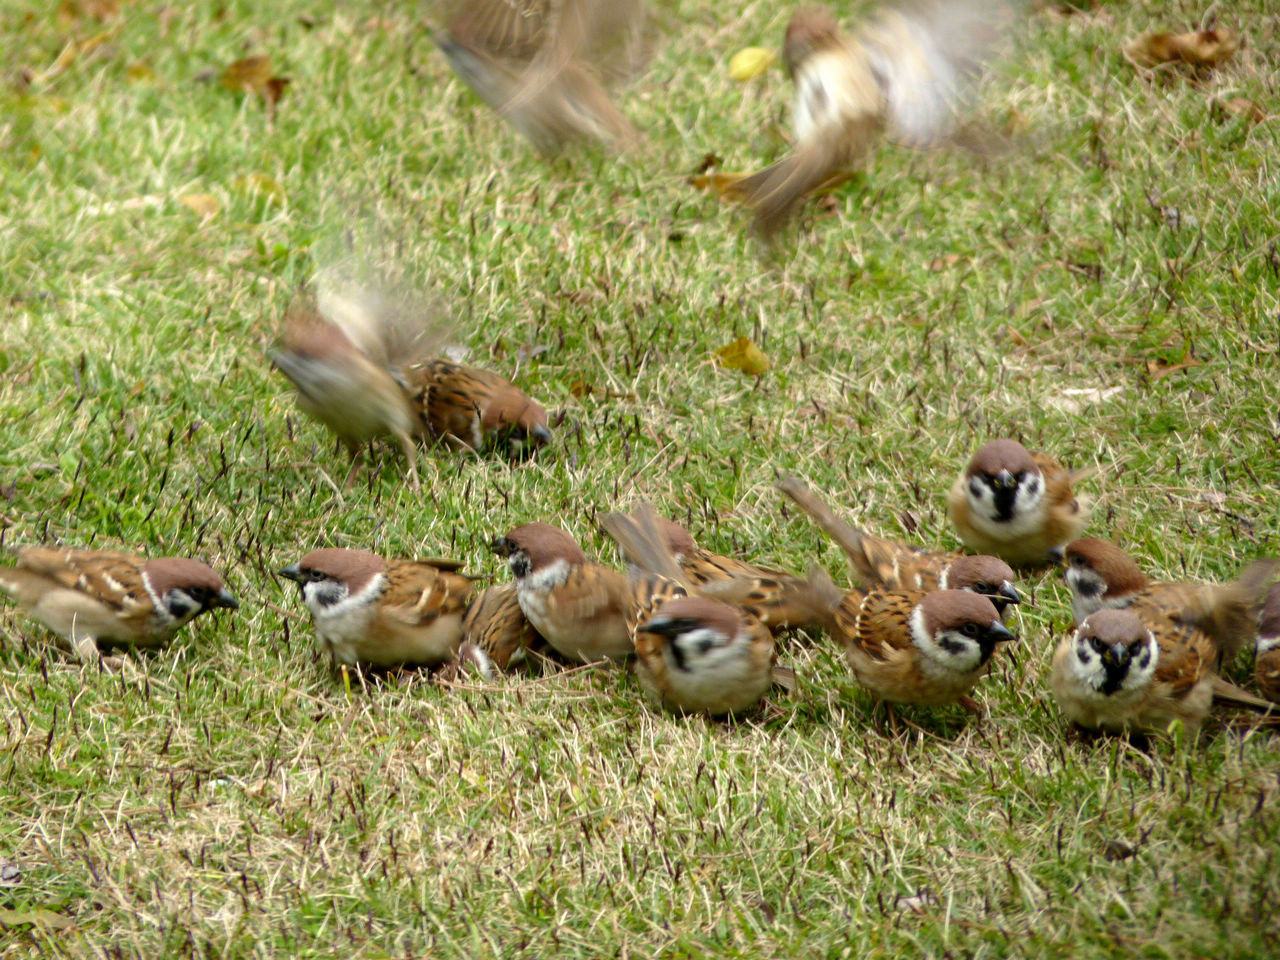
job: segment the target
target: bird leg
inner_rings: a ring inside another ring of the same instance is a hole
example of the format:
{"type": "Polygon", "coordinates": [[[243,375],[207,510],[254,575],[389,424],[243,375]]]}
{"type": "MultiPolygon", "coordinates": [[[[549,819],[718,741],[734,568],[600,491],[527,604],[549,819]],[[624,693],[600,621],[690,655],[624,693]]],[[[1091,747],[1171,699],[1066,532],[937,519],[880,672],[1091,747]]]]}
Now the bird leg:
{"type": "Polygon", "coordinates": [[[408,464],[410,488],[416,492],[420,490],[421,486],[416,466],[417,447],[407,433],[398,433],[397,438],[400,443],[408,464]]]}
{"type": "Polygon", "coordinates": [[[346,443],[350,456],[350,468],[342,486],[343,491],[349,490],[359,470],[360,445],[356,443],[346,443]]]}

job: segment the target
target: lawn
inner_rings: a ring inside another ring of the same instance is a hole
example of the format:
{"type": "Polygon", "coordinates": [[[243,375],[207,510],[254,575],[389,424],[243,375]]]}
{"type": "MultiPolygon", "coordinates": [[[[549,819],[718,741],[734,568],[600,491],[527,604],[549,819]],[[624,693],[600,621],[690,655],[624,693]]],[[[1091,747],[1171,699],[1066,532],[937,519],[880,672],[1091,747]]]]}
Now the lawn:
{"type": "Polygon", "coordinates": [[[790,7],[764,2],[662,4],[655,55],[619,97],[646,142],[622,159],[583,147],[544,161],[453,76],[430,40],[431,11],[405,1],[229,0],[220,4],[130,3],[101,20],[95,3],[0,3],[0,503],[4,548],[47,541],[202,557],[224,572],[242,610],[204,618],[126,675],[81,668],[6,605],[0,612],[0,956],[688,957],[1272,957],[1280,955],[1280,739],[1242,723],[1213,723],[1198,743],[1074,740],[1044,685],[1050,652],[1071,621],[1066,588],[1052,571],[1026,578],[1019,643],[978,688],[984,719],[955,708],[903,712],[913,725],[891,730],[825,637],[792,637],[781,649],[801,683],[763,716],[728,725],[655,714],[623,669],[551,670],[487,682],[344,685],[318,656],[295,587],[272,573],[319,544],[462,559],[472,573],[507,577],[489,538],[534,518],[562,523],[603,559],[617,560],[595,516],[643,498],[688,524],[704,545],[771,564],[844,573],[842,556],[774,490],[777,471],[799,473],[863,527],[927,544],[952,545],[944,493],[973,448],[1001,434],[1098,472],[1082,487],[1100,502],[1088,532],[1123,543],[1154,576],[1228,579],[1251,558],[1280,554],[1280,182],[1277,171],[1280,22],[1265,0],[1216,7],[1247,43],[1228,66],[1207,78],[1135,69],[1120,48],[1144,29],[1197,27],[1208,5],[1117,1],[1079,12],[1031,10],[983,95],[980,120],[1013,142],[997,152],[883,150],[769,254],[747,234],[744,212],[692,190],[686,178],[711,151],[730,169],[753,169],[783,154],[791,89],[781,68],[743,86],[728,77],[727,58],[746,45],[778,46],[790,7]],[[343,232],[450,307],[470,360],[508,375],[551,410],[557,443],[529,464],[431,453],[414,494],[390,445],[342,496],[346,457],[266,362],[284,306],[343,232]],[[289,83],[275,108],[218,82],[228,63],[263,54],[289,83]],[[749,336],[773,364],[760,378],[715,365],[715,350],[749,336]],[[1256,101],[1266,118],[1224,108],[1235,97],[1256,101]]]}

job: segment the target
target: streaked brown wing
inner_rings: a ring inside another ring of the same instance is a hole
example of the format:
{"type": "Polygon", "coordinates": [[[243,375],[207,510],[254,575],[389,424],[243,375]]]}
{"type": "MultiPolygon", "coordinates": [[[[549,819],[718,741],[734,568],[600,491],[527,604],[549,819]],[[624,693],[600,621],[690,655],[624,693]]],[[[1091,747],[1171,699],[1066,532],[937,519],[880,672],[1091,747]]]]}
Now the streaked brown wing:
{"type": "Polygon", "coordinates": [[[464,614],[476,591],[471,581],[467,578],[424,561],[403,560],[388,562],[385,572],[387,586],[380,600],[385,615],[393,616],[409,624],[426,624],[442,616],[464,614]]]}
{"type": "Polygon", "coordinates": [[[142,576],[145,560],[139,556],[123,553],[83,550],[63,550],[33,547],[22,551],[19,556],[18,566],[48,577],[62,586],[85,593],[126,617],[150,615],[153,603],[144,586],[142,576]]]}
{"type": "Polygon", "coordinates": [[[856,572],[866,585],[892,591],[906,590],[927,592],[938,588],[942,569],[958,555],[930,551],[873,535],[861,533],[861,559],[856,554],[849,556],[856,572]]]}
{"type": "Polygon", "coordinates": [[[500,669],[506,669],[515,653],[522,648],[533,648],[541,644],[542,639],[519,607],[517,587],[512,581],[488,587],[479,593],[469,606],[463,621],[463,639],[479,646],[500,669]]]}
{"type": "Polygon", "coordinates": [[[1217,649],[1207,635],[1195,628],[1164,617],[1153,616],[1149,613],[1141,615],[1144,623],[1156,638],[1160,653],[1154,679],[1171,685],[1174,696],[1184,696],[1212,669],[1217,657],[1217,649]]]}
{"type": "Polygon", "coordinates": [[[452,437],[472,446],[484,439],[478,435],[480,420],[490,399],[491,385],[481,371],[438,358],[410,367],[406,374],[413,403],[420,420],[420,432],[437,439],[452,437]]]}
{"type": "MultiPolygon", "coordinates": [[[[641,621],[646,620],[661,606],[667,601],[688,595],[688,591],[678,583],[658,576],[642,574],[631,578],[626,585],[623,608],[628,633],[638,642],[636,627],[641,621]]],[[[646,633],[638,636],[651,636],[646,633]]]]}
{"type": "Polygon", "coordinates": [[[864,594],[854,591],[847,594],[836,611],[836,622],[846,642],[856,644],[868,657],[883,661],[891,659],[893,651],[909,649],[912,645],[909,623],[910,614],[922,595],[908,592],[873,591],[864,594]]]}

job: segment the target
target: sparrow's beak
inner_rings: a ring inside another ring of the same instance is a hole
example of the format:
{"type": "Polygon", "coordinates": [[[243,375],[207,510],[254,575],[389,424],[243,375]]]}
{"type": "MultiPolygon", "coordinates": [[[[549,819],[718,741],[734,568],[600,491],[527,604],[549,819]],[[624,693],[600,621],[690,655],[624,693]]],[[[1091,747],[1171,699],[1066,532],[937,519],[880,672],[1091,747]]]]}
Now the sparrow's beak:
{"type": "Polygon", "coordinates": [[[1016,487],[1016,482],[1012,474],[1007,470],[1001,470],[993,479],[994,485],[996,489],[1011,489],[1016,487]]]}
{"type": "Polygon", "coordinates": [[[1066,572],[1064,563],[1065,555],[1063,548],[1059,547],[1053,547],[1048,552],[1048,559],[1051,565],[1056,566],[1064,566],[1064,577],[1066,572]]]}
{"type": "Polygon", "coordinates": [[[508,557],[515,551],[515,545],[506,536],[498,535],[492,539],[490,546],[491,550],[499,556],[508,557]]]}
{"type": "Polygon", "coordinates": [[[1109,666],[1118,666],[1127,662],[1129,658],[1129,651],[1126,645],[1122,643],[1116,643],[1101,653],[1101,659],[1104,665],[1109,666]]]}
{"type": "Polygon", "coordinates": [[[294,563],[276,572],[278,575],[302,584],[303,578],[301,570],[298,564],[294,563]]]}
{"type": "Polygon", "coordinates": [[[535,424],[528,430],[528,435],[534,442],[535,446],[541,446],[550,443],[553,439],[551,431],[547,427],[540,424],[535,424]]]}
{"type": "Polygon", "coordinates": [[[224,587],[210,603],[210,607],[219,607],[231,609],[239,609],[239,604],[235,597],[227,590],[224,587]]]}
{"type": "Polygon", "coordinates": [[[660,618],[654,618],[635,627],[637,633],[650,633],[664,636],[669,638],[680,634],[684,629],[682,624],[675,620],[660,618]]]}
{"type": "Polygon", "coordinates": [[[1011,584],[1007,581],[1003,582],[998,591],[998,595],[1008,603],[1017,604],[1021,604],[1021,596],[1018,590],[1011,584]]]}
{"type": "Polygon", "coordinates": [[[994,642],[1012,642],[1017,640],[1018,636],[1007,628],[998,619],[991,624],[990,633],[994,642]]]}

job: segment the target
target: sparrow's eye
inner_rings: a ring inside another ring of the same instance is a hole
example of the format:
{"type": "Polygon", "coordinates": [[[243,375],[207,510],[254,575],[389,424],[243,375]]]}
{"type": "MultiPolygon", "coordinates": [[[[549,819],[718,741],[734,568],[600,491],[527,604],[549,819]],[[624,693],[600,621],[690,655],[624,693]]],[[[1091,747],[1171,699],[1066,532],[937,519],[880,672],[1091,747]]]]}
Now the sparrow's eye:
{"type": "Polygon", "coordinates": [[[980,629],[978,625],[972,622],[966,622],[961,628],[961,633],[968,637],[976,637],[980,634],[980,629]]]}
{"type": "Polygon", "coordinates": [[[303,571],[308,581],[313,582],[318,582],[325,579],[325,575],[317,570],[311,569],[303,571]]]}
{"type": "Polygon", "coordinates": [[[1086,564],[1082,555],[1071,555],[1069,561],[1072,566],[1078,567],[1082,567],[1086,564]]]}
{"type": "Polygon", "coordinates": [[[985,594],[994,593],[995,591],[994,587],[989,583],[978,581],[974,586],[974,591],[981,594],[985,594]]]}
{"type": "Polygon", "coordinates": [[[1107,650],[1107,645],[1097,637],[1089,637],[1089,642],[1092,648],[1100,655],[1107,650]]]}

